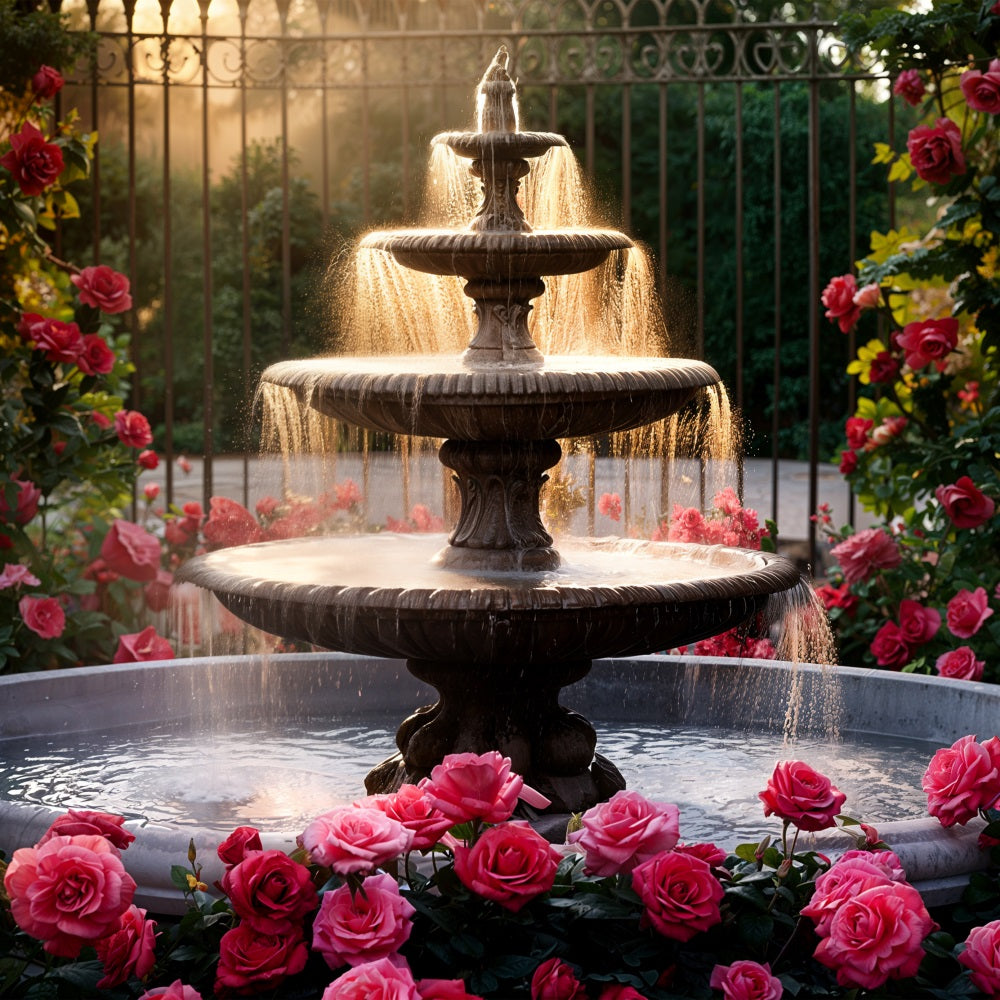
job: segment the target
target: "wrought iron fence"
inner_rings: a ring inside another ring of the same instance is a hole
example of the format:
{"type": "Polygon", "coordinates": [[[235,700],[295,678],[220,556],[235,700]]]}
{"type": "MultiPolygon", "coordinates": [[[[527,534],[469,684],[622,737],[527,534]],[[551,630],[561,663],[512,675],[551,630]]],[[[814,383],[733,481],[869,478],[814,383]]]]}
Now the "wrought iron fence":
{"type": "Polygon", "coordinates": [[[822,471],[853,402],[842,370],[855,345],[823,320],[819,294],[829,275],[845,272],[864,249],[870,227],[892,223],[892,191],[868,170],[870,140],[891,138],[896,126],[873,74],[848,65],[831,23],[810,15],[787,21],[788,4],[731,0],[274,0],[65,0],[75,26],[99,33],[98,53],[66,96],[100,132],[87,252],[132,274],[138,305],[131,318],[136,375],[134,403],[154,415],[165,451],[167,497],[174,496],[174,459],[183,449],[204,451],[204,497],[212,495],[218,454],[242,453],[245,500],[253,445],[238,434],[260,368],[272,359],[318,349],[320,275],[342,241],[378,221],[413,218],[418,212],[427,139],[435,132],[470,120],[472,87],[500,43],[507,45],[521,94],[523,123],[566,134],[615,221],[653,247],[661,298],[676,340],[719,367],[747,423],[748,451],[770,465],[770,512],[778,513],[784,458],[807,462],[809,510],[819,502],[822,471]]]}

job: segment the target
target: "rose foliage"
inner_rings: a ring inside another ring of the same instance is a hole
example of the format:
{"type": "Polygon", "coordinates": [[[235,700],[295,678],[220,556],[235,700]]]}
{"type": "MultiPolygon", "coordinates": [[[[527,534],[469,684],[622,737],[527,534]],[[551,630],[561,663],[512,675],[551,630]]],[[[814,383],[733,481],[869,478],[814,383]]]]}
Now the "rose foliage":
{"type": "MultiPolygon", "coordinates": [[[[134,838],[119,816],[74,810],[58,818],[34,846],[16,849],[0,872],[0,996],[200,999],[255,995],[330,1000],[470,1000],[491,997],[569,1000],[670,1000],[676,998],[778,1000],[782,997],[981,997],[996,995],[1000,932],[999,849],[956,908],[931,912],[875,829],[840,813],[846,796],[804,761],[781,761],[760,794],[764,815],[780,820],[780,832],[731,851],[682,840],[684,818],[677,806],[625,791],[571,819],[566,843],[556,847],[514,814],[520,800],[538,807],[540,796],[511,771],[509,760],[495,753],[449,755],[421,783],[335,808],[310,822],[292,854],[266,846],[267,837],[253,827],[237,827],[204,867],[192,842],[187,865],[174,865],[171,880],[187,904],[183,917],[155,917],[134,903],[135,884],[128,873],[128,848],[134,838]],[[831,857],[797,846],[810,831],[822,831],[838,845],[831,857]],[[464,810],[456,789],[471,792],[464,810]]],[[[987,819],[980,841],[985,852],[1000,832],[1000,737],[979,741],[972,734],[935,753],[923,780],[929,812],[947,826],[987,819]]]]}
{"type": "Polygon", "coordinates": [[[858,379],[858,410],[847,422],[839,466],[870,523],[861,531],[834,527],[825,509],[818,514],[833,549],[832,582],[820,589],[839,637],[841,661],[971,680],[1000,681],[1000,377],[1000,170],[997,117],[1000,112],[1000,14],[996,5],[973,0],[951,0],[914,13],[884,10],[847,14],[840,23],[853,52],[877,53],[894,77],[900,116],[913,119],[905,150],[878,146],[875,160],[889,165],[889,180],[912,185],[933,213],[925,233],[906,228],[872,235],[871,250],[853,272],[833,278],[822,296],[828,318],[860,345],[847,371],[858,379]]]}

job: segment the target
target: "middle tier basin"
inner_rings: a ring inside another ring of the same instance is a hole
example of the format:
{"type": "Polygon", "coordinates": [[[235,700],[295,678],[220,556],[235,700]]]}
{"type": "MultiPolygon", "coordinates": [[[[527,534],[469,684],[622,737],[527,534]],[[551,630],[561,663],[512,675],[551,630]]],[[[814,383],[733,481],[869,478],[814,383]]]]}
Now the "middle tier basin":
{"type": "Polygon", "coordinates": [[[327,648],[368,655],[449,662],[545,664],[663,651],[727,630],[763,610],[770,596],[798,585],[800,573],[788,559],[767,553],[725,547],[614,539],[560,539],[561,567],[544,572],[469,573],[437,567],[433,560],[446,543],[444,535],[385,534],[357,536],[340,535],[263,543],[219,550],[185,564],[179,576],[214,592],[221,602],[242,619],[270,633],[327,648]]]}
{"type": "Polygon", "coordinates": [[[649,357],[637,358],[606,356],[549,356],[542,364],[468,366],[457,355],[429,356],[334,357],[276,363],[264,371],[261,382],[292,390],[300,402],[325,414],[371,430],[474,441],[554,439],[612,433],[647,425],[677,412],[703,388],[716,385],[720,378],[712,366],[696,360],[649,357]]]}

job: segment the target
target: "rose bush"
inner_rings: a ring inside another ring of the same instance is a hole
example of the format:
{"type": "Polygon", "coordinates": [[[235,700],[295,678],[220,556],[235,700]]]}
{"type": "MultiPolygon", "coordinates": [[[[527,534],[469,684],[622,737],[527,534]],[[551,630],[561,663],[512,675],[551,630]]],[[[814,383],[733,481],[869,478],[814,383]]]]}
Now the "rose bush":
{"type": "Polygon", "coordinates": [[[995,5],[959,0],[914,12],[887,10],[848,13],[840,20],[850,51],[881,59],[895,79],[893,93],[916,110],[904,151],[878,146],[875,161],[888,164],[890,181],[912,184],[934,212],[925,233],[907,228],[872,235],[871,250],[851,274],[833,277],[824,296],[829,317],[861,344],[847,371],[858,378],[858,407],[845,426],[846,446],[836,460],[857,499],[876,524],[859,532],[821,520],[832,547],[830,590],[821,590],[839,639],[841,662],[929,673],[966,680],[1000,681],[1000,520],[995,509],[1000,493],[1000,386],[996,362],[1000,348],[1000,202],[997,130],[1000,18],[995,5]],[[933,634],[907,632],[903,619],[916,606],[942,622],[933,634]],[[844,584],[853,600],[846,604],[828,600],[844,584]],[[877,294],[845,298],[850,282],[877,294]]]}
{"type": "Polygon", "coordinates": [[[492,822],[473,819],[440,829],[440,813],[415,806],[430,781],[334,809],[307,826],[292,854],[261,846],[267,841],[255,827],[238,827],[215,852],[226,871],[213,888],[205,882],[196,844],[170,874],[188,909],[182,918],[152,918],[132,902],[124,855],[133,837],[121,817],[77,809],[58,818],[34,847],[15,850],[0,899],[0,990],[17,998],[155,997],[196,1000],[247,994],[319,1000],[470,1000],[525,997],[534,1000],[778,1000],[781,996],[841,998],[872,996],[991,998],[997,987],[1000,891],[1000,737],[967,737],[936,753],[924,777],[930,811],[946,825],[987,819],[980,838],[989,866],[973,875],[967,899],[955,907],[930,911],[874,828],[838,813],[845,802],[831,780],[802,762],[777,765],[760,795],[765,813],[782,817],[781,835],[726,851],[713,844],[677,841],[684,818],[672,804],[651,802],[632,791],[570,819],[566,844],[555,847],[511,811],[509,762],[489,754],[454,754],[441,765],[454,785],[493,789],[492,822]],[[797,848],[799,833],[836,826],[846,849],[835,859],[797,848]],[[423,822],[437,831],[428,847],[416,848],[423,822]],[[404,830],[395,813],[409,814],[413,829],[404,830]],[[606,853],[620,833],[623,851],[606,853]]]}

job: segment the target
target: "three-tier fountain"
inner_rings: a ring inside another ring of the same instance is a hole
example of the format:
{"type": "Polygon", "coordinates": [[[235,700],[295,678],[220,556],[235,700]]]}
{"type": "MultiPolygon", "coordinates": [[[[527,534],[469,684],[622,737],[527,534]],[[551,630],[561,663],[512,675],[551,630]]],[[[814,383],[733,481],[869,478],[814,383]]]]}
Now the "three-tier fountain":
{"type": "Polygon", "coordinates": [[[624,432],[669,417],[719,377],[703,362],[655,357],[542,356],[528,331],[531,301],[544,293],[543,277],[589,271],[632,242],[622,233],[605,229],[533,230],[518,202],[518,189],[533,159],[566,141],[557,134],[519,130],[515,92],[502,47],[477,88],[479,131],[442,133],[433,139],[466,159],[482,186],[482,203],[465,230],[409,229],[368,234],[361,249],[389,254],[406,269],[462,277],[476,316],[476,330],[462,356],[338,357],[276,364],[263,373],[264,382],[293,391],[300,404],[369,430],[444,439],[438,457],[454,474],[462,505],[449,539],[332,537],[264,543],[211,553],[185,566],[184,577],[214,592],[239,617],[269,632],[348,652],[406,659],[409,671],[438,690],[438,703],[415,711],[398,729],[399,754],[374,768],[365,782],[372,793],[422,778],[447,753],[497,749],[562,812],[586,808],[624,785],[616,766],[595,752],[596,734],[589,721],[559,705],[559,690],[587,675],[594,658],[640,654],[671,648],[737,626],[762,609],[769,595],[795,587],[800,575],[788,560],[756,552],[649,542],[568,540],[557,551],[539,513],[540,491],[562,452],[557,439],[624,432]]]}

